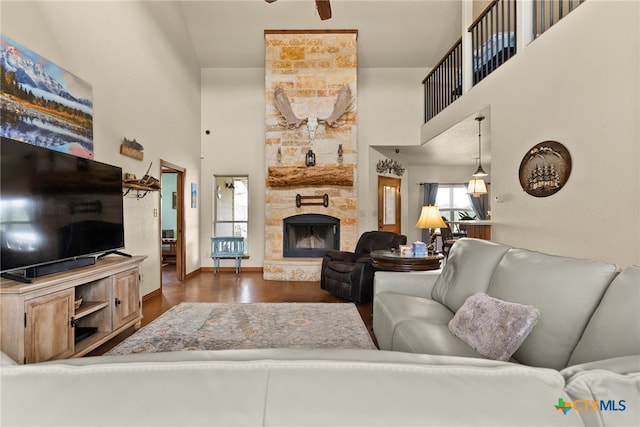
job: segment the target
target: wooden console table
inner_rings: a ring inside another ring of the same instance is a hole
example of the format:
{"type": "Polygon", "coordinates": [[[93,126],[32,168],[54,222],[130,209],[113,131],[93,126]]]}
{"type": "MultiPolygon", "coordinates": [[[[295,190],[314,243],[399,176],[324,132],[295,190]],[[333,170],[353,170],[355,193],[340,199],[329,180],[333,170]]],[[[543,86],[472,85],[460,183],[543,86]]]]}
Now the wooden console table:
{"type": "Polygon", "coordinates": [[[441,254],[422,256],[402,255],[398,252],[393,252],[385,250],[379,250],[371,252],[372,263],[373,267],[382,270],[401,272],[418,271],[422,271],[439,269],[441,265],[441,260],[445,257],[441,254]]]}
{"type": "Polygon", "coordinates": [[[142,319],[141,298],[139,287],[139,266],[146,256],[123,257],[116,255],[110,255],[96,261],[94,265],[35,278],[28,284],[5,279],[0,280],[0,350],[19,363],[32,363],[81,356],[96,348],[131,326],[139,326],[142,319]]]}

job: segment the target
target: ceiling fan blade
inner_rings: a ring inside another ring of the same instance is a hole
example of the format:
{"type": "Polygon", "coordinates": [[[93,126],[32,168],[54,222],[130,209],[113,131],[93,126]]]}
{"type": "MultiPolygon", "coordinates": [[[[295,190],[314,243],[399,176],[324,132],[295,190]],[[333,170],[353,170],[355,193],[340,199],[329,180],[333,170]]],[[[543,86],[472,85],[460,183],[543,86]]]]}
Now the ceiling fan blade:
{"type": "Polygon", "coordinates": [[[331,18],[332,16],[330,1],[328,0],[315,0],[317,10],[321,20],[326,20],[331,18]]]}
{"type": "Polygon", "coordinates": [[[277,0],[264,0],[268,3],[272,3],[276,1],[277,0]]]}

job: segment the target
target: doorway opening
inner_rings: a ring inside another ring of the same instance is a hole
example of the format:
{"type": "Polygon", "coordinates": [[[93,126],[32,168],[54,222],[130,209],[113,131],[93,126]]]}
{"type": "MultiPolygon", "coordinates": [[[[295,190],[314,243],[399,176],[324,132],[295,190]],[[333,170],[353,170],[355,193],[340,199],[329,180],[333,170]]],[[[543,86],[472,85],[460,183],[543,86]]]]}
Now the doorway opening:
{"type": "Polygon", "coordinates": [[[161,236],[161,270],[162,286],[167,280],[176,281],[184,280],[186,273],[185,263],[186,255],[186,248],[184,232],[185,200],[184,187],[186,169],[166,161],[161,160],[161,236]]]}
{"type": "Polygon", "coordinates": [[[378,176],[378,230],[394,232],[400,234],[401,232],[401,194],[400,190],[401,184],[401,179],[383,176],[378,176]]]}

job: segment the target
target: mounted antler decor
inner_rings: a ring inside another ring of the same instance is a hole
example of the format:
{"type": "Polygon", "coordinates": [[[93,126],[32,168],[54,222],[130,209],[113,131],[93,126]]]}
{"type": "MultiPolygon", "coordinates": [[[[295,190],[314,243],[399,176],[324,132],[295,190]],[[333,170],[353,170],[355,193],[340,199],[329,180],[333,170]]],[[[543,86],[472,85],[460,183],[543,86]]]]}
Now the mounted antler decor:
{"type": "Polygon", "coordinates": [[[282,119],[279,124],[284,127],[291,129],[297,128],[304,124],[308,127],[311,143],[315,138],[315,134],[319,123],[324,123],[330,127],[339,127],[342,123],[338,121],[343,115],[350,111],[353,105],[353,99],[351,91],[348,85],[343,85],[338,94],[331,114],[325,118],[320,118],[314,113],[309,113],[308,118],[301,118],[297,117],[293,110],[289,99],[285,93],[283,87],[276,87],[274,91],[274,105],[282,117],[282,119]]]}

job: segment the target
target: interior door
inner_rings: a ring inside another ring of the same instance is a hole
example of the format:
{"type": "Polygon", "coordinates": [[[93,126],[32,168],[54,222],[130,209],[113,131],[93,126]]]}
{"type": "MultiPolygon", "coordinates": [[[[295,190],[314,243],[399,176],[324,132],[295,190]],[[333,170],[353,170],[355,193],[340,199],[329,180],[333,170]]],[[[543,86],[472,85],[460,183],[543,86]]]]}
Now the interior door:
{"type": "Polygon", "coordinates": [[[401,195],[400,193],[401,179],[383,176],[378,176],[378,230],[395,232],[400,234],[401,226],[401,195]]]}
{"type": "MultiPolygon", "coordinates": [[[[161,159],[161,169],[162,173],[172,173],[176,175],[175,213],[176,218],[175,249],[176,280],[184,280],[186,274],[186,248],[184,231],[185,225],[185,214],[184,209],[185,197],[184,190],[186,169],[161,159]]],[[[161,210],[161,219],[162,217],[162,208],[161,210]]]]}

